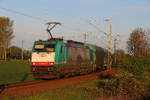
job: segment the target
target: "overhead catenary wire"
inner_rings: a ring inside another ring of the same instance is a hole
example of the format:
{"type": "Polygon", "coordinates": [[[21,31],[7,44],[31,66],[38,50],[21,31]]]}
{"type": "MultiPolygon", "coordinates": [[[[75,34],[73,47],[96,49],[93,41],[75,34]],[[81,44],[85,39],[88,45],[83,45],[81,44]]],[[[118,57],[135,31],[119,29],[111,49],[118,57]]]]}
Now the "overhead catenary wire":
{"type": "Polygon", "coordinates": [[[8,8],[0,7],[1,10],[6,11],[12,13],[13,13],[27,17],[35,20],[39,20],[45,22],[49,22],[47,20],[40,17],[34,16],[27,14],[14,10],[8,8]]]}
{"type": "MultiPolygon", "coordinates": [[[[32,19],[36,20],[40,21],[39,20],[44,22],[47,23],[48,21],[48,20],[38,17],[27,14],[14,10],[8,8],[0,7],[1,10],[12,13],[16,14],[27,17],[32,19]]],[[[63,26],[68,30],[70,30],[76,32],[81,32],[82,33],[80,29],[74,29],[69,27],[65,25],[61,25],[63,26]]]]}
{"type": "MultiPolygon", "coordinates": [[[[1,10],[12,13],[24,16],[32,19],[37,20],[43,21],[47,23],[49,21],[45,19],[40,17],[34,16],[27,14],[14,10],[8,8],[0,7],[1,10]]],[[[63,24],[61,25],[63,26],[67,29],[73,31],[75,31],[78,32],[76,31],[81,32],[81,29],[77,29],[71,28],[70,27],[63,24]]]]}
{"type": "MultiPolygon", "coordinates": [[[[0,5],[0,10],[1,10],[12,13],[16,14],[27,17],[31,19],[37,20],[40,21],[38,20],[45,22],[45,23],[49,21],[43,18],[31,15],[18,11],[4,7],[1,7],[0,5]]],[[[65,25],[61,25],[68,30],[79,33],[85,33],[85,31],[83,31],[80,29],[71,28],[71,27],[65,25]]],[[[96,26],[89,22],[89,24],[90,24],[94,27],[100,32],[106,33],[102,31],[97,28],[96,26]]],[[[87,33],[87,32],[86,31],[86,33],[87,33]]],[[[78,37],[78,36],[77,35],[77,37],[78,37]]]]}
{"type": "MultiPolygon", "coordinates": [[[[84,22],[88,23],[88,24],[97,30],[97,31],[106,35],[108,35],[107,32],[106,32],[102,30],[90,21],[88,20],[84,20],[84,22]]],[[[82,17],[81,20],[83,21],[82,17]]]]}
{"type": "MultiPolygon", "coordinates": [[[[14,10],[8,8],[0,7],[0,9],[8,12],[13,13],[27,17],[35,20],[39,20],[42,21],[47,22],[49,21],[45,19],[40,17],[34,16],[27,14],[14,10]]],[[[84,32],[80,30],[82,29],[76,29],[68,27],[70,26],[62,25],[64,27],[69,30],[76,32],[80,32],[82,33],[84,32]]]]}

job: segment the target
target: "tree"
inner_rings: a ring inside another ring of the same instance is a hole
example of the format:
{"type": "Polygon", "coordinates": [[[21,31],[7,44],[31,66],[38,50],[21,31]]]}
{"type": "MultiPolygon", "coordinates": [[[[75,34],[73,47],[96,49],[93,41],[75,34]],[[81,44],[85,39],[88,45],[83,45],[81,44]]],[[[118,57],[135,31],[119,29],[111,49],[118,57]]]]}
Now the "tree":
{"type": "MultiPolygon", "coordinates": [[[[21,59],[22,55],[22,49],[20,47],[16,46],[12,46],[8,48],[7,49],[7,58],[10,59],[21,59]]],[[[27,60],[31,58],[31,53],[33,53],[29,50],[23,50],[23,56],[24,60],[27,60]]]]}
{"type": "Polygon", "coordinates": [[[124,62],[124,59],[125,55],[126,55],[124,50],[122,49],[117,49],[114,53],[113,57],[114,55],[114,62],[113,62],[115,66],[123,66],[124,62]]]}
{"type": "Polygon", "coordinates": [[[0,17],[0,59],[5,59],[6,61],[6,49],[10,44],[11,41],[14,36],[13,35],[13,26],[12,28],[13,24],[13,20],[12,22],[9,18],[5,17],[0,17]]]}
{"type": "Polygon", "coordinates": [[[22,49],[20,47],[14,46],[12,46],[8,48],[7,51],[7,56],[12,59],[21,59],[21,57],[22,49]]]}
{"type": "Polygon", "coordinates": [[[146,36],[147,44],[147,53],[150,57],[150,30],[149,28],[146,32],[146,36]]]}
{"type": "Polygon", "coordinates": [[[5,17],[0,17],[0,45],[3,46],[8,47],[9,46],[11,41],[14,36],[13,35],[13,20],[12,22],[9,18],[5,17]]]}
{"type": "Polygon", "coordinates": [[[128,53],[131,55],[141,57],[147,55],[148,52],[147,51],[149,44],[148,46],[148,42],[146,32],[144,29],[140,28],[136,28],[135,31],[134,29],[130,35],[129,41],[127,42],[128,46],[128,53]]]}
{"type": "Polygon", "coordinates": [[[31,58],[31,55],[32,51],[28,50],[24,50],[23,52],[24,60],[27,60],[31,58]]]}

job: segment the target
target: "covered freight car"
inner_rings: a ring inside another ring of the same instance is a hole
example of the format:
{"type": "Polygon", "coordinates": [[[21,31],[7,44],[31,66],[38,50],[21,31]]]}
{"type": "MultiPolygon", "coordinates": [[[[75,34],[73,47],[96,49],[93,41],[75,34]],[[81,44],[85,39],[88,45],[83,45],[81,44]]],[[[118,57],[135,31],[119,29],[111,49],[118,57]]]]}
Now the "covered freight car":
{"type": "Polygon", "coordinates": [[[91,44],[87,44],[86,42],[85,47],[89,48],[92,52],[91,53],[91,59],[96,65],[97,70],[100,70],[105,69],[103,67],[106,61],[106,54],[107,54],[105,49],[101,47],[96,46],[91,44]]]}

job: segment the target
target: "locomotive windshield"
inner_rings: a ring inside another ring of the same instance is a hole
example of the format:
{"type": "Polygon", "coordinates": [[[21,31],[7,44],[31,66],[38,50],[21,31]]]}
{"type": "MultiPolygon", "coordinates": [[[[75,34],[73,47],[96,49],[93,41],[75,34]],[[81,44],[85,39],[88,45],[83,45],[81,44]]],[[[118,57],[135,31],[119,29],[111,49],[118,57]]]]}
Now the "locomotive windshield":
{"type": "Polygon", "coordinates": [[[43,45],[44,44],[40,45],[42,44],[36,44],[38,45],[34,45],[34,50],[32,51],[39,52],[54,52],[55,45],[51,44],[43,45]]]}
{"type": "Polygon", "coordinates": [[[33,48],[38,49],[44,49],[44,45],[35,45],[35,47],[33,48]]]}

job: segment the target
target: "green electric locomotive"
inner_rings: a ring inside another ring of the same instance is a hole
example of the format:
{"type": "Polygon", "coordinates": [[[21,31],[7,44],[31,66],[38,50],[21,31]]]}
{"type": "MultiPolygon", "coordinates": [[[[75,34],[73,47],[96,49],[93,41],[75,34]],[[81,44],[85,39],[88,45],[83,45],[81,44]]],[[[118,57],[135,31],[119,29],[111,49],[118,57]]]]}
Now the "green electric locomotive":
{"type": "Polygon", "coordinates": [[[80,74],[84,74],[96,71],[97,70],[101,70],[104,63],[105,53],[104,49],[93,45],[69,40],[66,42],[63,41],[63,39],[58,39],[54,38],[47,41],[35,41],[32,52],[32,56],[31,61],[32,63],[31,72],[35,78],[54,78],[62,76],[66,76],[80,74]]]}

